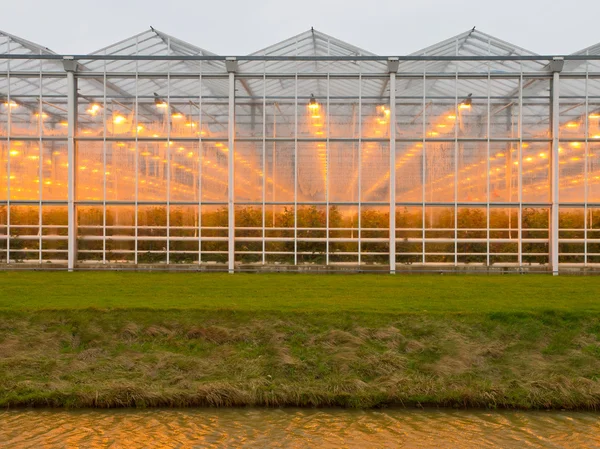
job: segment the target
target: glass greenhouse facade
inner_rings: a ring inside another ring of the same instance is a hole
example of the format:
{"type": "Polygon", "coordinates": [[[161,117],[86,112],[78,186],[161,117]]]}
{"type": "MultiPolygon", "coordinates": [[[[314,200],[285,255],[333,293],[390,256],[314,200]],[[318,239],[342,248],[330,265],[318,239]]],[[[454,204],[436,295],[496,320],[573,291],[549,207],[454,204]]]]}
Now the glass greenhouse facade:
{"type": "Polygon", "coordinates": [[[0,265],[21,267],[92,268],[174,267],[236,271],[322,269],[402,271],[409,270],[592,270],[600,268],[600,44],[563,58],[537,55],[474,29],[406,57],[380,57],[312,29],[249,56],[221,57],[153,29],[88,55],[63,56],[20,38],[0,32],[0,265]]]}

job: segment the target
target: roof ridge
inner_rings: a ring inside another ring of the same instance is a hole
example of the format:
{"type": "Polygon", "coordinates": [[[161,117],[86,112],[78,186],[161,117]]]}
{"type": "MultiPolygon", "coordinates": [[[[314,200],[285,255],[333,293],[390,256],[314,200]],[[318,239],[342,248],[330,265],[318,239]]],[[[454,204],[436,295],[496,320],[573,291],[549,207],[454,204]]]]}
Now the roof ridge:
{"type": "Polygon", "coordinates": [[[0,30],[0,35],[3,35],[17,42],[31,50],[36,49],[49,54],[56,54],[55,52],[47,47],[41,45],[25,39],[10,33],[0,30]]]}
{"type": "Polygon", "coordinates": [[[151,26],[150,29],[136,34],[128,37],[126,38],[110,44],[106,46],[94,51],[90,53],[87,54],[91,55],[100,54],[104,51],[112,47],[118,46],[118,45],[139,37],[143,35],[148,33],[153,32],[153,30],[151,26]]]}
{"type": "Polygon", "coordinates": [[[452,42],[458,40],[462,40],[466,41],[473,36],[486,38],[489,40],[493,40],[499,47],[505,47],[531,55],[539,55],[532,51],[516,45],[504,40],[476,29],[476,26],[471,29],[455,35],[412,53],[408,56],[416,56],[430,53],[432,50],[436,50],[442,48],[452,42]]]}
{"type": "Polygon", "coordinates": [[[215,56],[216,54],[205,49],[201,47],[195,45],[176,37],[172,35],[159,30],[151,26],[151,30],[159,36],[164,36],[170,39],[175,41],[180,44],[191,49],[197,50],[204,55],[211,56],[215,56]]]}
{"type": "Polygon", "coordinates": [[[371,56],[378,56],[374,53],[363,49],[352,44],[330,35],[315,29],[312,27],[308,30],[287,38],[256,51],[249,54],[249,56],[259,56],[264,55],[267,50],[275,49],[282,46],[282,45],[291,41],[297,41],[312,37],[317,37],[320,39],[332,42],[341,47],[355,52],[362,55],[371,56]]]}

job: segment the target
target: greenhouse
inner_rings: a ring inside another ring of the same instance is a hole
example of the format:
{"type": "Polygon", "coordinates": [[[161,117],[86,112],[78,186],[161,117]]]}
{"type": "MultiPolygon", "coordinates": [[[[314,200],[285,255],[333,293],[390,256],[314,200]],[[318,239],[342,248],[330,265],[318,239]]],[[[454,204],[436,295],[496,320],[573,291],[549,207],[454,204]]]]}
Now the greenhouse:
{"type": "Polygon", "coordinates": [[[114,268],[248,270],[378,270],[388,272],[439,270],[591,271],[600,269],[600,44],[566,56],[538,55],[474,29],[407,56],[379,56],[312,29],[247,56],[219,56],[152,28],[147,31],[87,55],[63,55],[13,35],[0,32],[0,263],[3,267],[83,269],[114,268]]]}

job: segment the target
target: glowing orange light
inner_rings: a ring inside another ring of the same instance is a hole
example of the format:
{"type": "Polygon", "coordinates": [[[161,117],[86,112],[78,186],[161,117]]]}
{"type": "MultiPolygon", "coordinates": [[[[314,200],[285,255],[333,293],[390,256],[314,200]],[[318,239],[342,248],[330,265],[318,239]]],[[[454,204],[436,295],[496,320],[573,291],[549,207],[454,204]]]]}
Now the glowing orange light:
{"type": "Polygon", "coordinates": [[[184,117],[183,114],[179,113],[174,113],[173,115],[172,113],[172,118],[175,119],[180,119],[184,117]]]}
{"type": "Polygon", "coordinates": [[[450,120],[455,120],[456,118],[456,116],[454,115],[449,115],[446,117],[450,120]]]}
{"type": "Polygon", "coordinates": [[[600,113],[593,113],[588,116],[589,119],[600,119],[600,113]]]}
{"type": "Polygon", "coordinates": [[[311,112],[315,113],[319,110],[320,106],[318,102],[316,100],[313,94],[311,94],[311,97],[308,104],[308,107],[311,112]]]}
{"type": "Polygon", "coordinates": [[[581,147],[581,143],[579,142],[572,142],[571,141],[570,146],[574,148],[579,148],[581,147]]]}
{"type": "Polygon", "coordinates": [[[548,156],[544,153],[539,153],[539,157],[543,159],[544,159],[548,156]]]}
{"type": "Polygon", "coordinates": [[[90,115],[95,116],[100,109],[100,106],[101,105],[93,103],[95,104],[91,104],[89,109],[87,111],[90,115]]]}
{"type": "Polygon", "coordinates": [[[11,156],[17,156],[21,153],[19,151],[15,150],[11,150],[10,153],[11,156]]]}
{"type": "Polygon", "coordinates": [[[137,131],[140,132],[144,130],[144,126],[140,125],[137,126],[137,131]]]}
{"type": "Polygon", "coordinates": [[[116,115],[113,120],[113,123],[116,124],[121,124],[125,123],[126,119],[124,116],[120,115],[116,115]]]}
{"type": "Polygon", "coordinates": [[[579,124],[575,122],[570,122],[566,124],[567,128],[578,128],[579,126],[579,124]]]}
{"type": "Polygon", "coordinates": [[[18,107],[18,104],[14,101],[11,100],[10,102],[6,101],[5,103],[4,101],[4,106],[8,107],[9,108],[13,108],[18,107]]]}
{"type": "Polygon", "coordinates": [[[459,105],[459,109],[463,110],[470,109],[471,109],[471,105],[469,104],[462,103],[459,105]]]}

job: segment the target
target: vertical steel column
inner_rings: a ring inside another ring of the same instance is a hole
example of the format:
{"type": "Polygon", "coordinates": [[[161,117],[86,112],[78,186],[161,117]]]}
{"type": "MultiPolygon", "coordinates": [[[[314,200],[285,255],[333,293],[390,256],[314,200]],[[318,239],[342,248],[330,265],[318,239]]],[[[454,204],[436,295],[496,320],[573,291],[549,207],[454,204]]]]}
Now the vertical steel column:
{"type": "Polygon", "coordinates": [[[198,83],[199,88],[198,101],[198,151],[199,149],[198,158],[198,223],[197,227],[198,235],[198,265],[202,266],[202,212],[203,200],[202,202],[203,194],[202,186],[203,176],[203,165],[204,161],[203,154],[203,149],[202,132],[203,128],[202,101],[203,100],[202,93],[202,69],[203,71],[202,61],[200,61],[200,71],[198,83]]]}
{"type": "MultiPolygon", "coordinates": [[[[326,259],[325,265],[329,266],[330,262],[330,198],[331,194],[330,187],[330,174],[331,168],[330,151],[330,122],[331,118],[330,111],[330,72],[328,67],[327,71],[326,106],[326,113],[325,117],[326,123],[326,156],[325,179],[326,211],[326,222],[325,226],[326,234],[326,245],[325,249],[326,259]]],[[[327,43],[327,55],[330,56],[330,41],[328,38],[327,43]]]]}
{"type": "Polygon", "coordinates": [[[43,79],[42,75],[43,69],[43,63],[40,59],[39,86],[39,96],[37,117],[38,135],[39,139],[38,143],[39,147],[39,156],[38,177],[40,185],[38,196],[39,203],[38,204],[38,224],[39,228],[38,245],[39,245],[38,252],[38,263],[42,265],[43,243],[43,209],[42,205],[43,195],[43,166],[44,162],[43,151],[44,146],[42,137],[43,131],[42,121],[43,109],[43,79]]]}
{"type": "MultiPolygon", "coordinates": [[[[589,113],[589,61],[586,61],[585,95],[585,135],[584,180],[584,267],[588,267],[588,211],[589,187],[589,170],[590,156],[589,152],[590,148],[590,144],[589,139],[590,135],[589,128],[590,130],[589,121],[590,120],[589,113]]],[[[586,56],[590,53],[586,52],[586,56]]]]}
{"type": "Polygon", "coordinates": [[[422,246],[422,265],[424,266],[426,262],[426,227],[426,177],[429,175],[426,171],[427,156],[426,152],[427,148],[426,135],[427,111],[427,105],[426,101],[427,95],[427,63],[423,63],[423,79],[422,102],[422,127],[421,132],[422,138],[421,142],[422,146],[421,165],[421,177],[422,181],[421,185],[422,189],[421,193],[422,197],[422,246]]]}
{"type": "Polygon", "coordinates": [[[77,223],[76,217],[75,194],[76,172],[76,160],[75,135],[77,111],[77,81],[75,75],[77,67],[77,63],[72,56],[65,56],[63,60],[63,65],[67,75],[67,91],[68,145],[68,271],[73,271],[76,263],[77,223]]]}
{"type": "MultiPolygon", "coordinates": [[[[262,108],[262,172],[262,218],[261,222],[262,230],[261,228],[262,244],[262,265],[266,265],[266,229],[265,231],[266,225],[266,190],[267,186],[266,181],[267,164],[266,147],[266,85],[267,87],[266,78],[266,61],[264,61],[263,72],[263,90],[262,95],[263,99],[262,108]]],[[[273,188],[274,190],[274,183],[273,188]]]]}
{"type": "MultiPolygon", "coordinates": [[[[138,96],[139,76],[139,63],[136,59],[135,66],[135,110],[134,114],[135,118],[135,128],[136,132],[135,143],[135,160],[134,164],[135,168],[134,184],[134,263],[137,267],[139,260],[139,201],[140,169],[140,152],[138,136],[138,122],[139,100],[138,96]]],[[[136,55],[139,55],[139,40],[136,36],[136,55]]],[[[167,98],[167,105],[169,105],[168,100],[167,98]]],[[[168,214],[168,206],[167,208],[167,216],[168,214]]]]}
{"type": "Polygon", "coordinates": [[[390,117],[389,121],[390,129],[390,169],[389,184],[390,188],[389,207],[389,268],[391,274],[395,274],[396,270],[396,177],[396,76],[399,66],[399,62],[398,58],[388,58],[388,69],[390,77],[389,83],[390,93],[390,117]]]}
{"type": "MultiPolygon", "coordinates": [[[[7,139],[6,141],[8,154],[7,155],[7,164],[6,168],[7,184],[7,190],[6,194],[7,202],[7,215],[6,222],[7,226],[6,233],[7,238],[6,243],[6,263],[10,265],[11,259],[10,260],[11,222],[11,168],[10,153],[12,129],[12,115],[10,106],[11,102],[11,61],[10,58],[7,62],[7,103],[9,106],[7,110],[7,139]]],[[[7,53],[10,53],[11,49],[11,41],[9,38],[7,44],[7,53]]]]}
{"type": "Polygon", "coordinates": [[[326,210],[326,222],[325,226],[326,232],[326,245],[325,249],[326,259],[325,265],[329,266],[330,262],[330,184],[330,169],[331,165],[330,156],[330,75],[328,71],[327,76],[327,83],[326,114],[326,157],[325,180],[326,210]]]}
{"type": "MultiPolygon", "coordinates": [[[[298,148],[298,77],[297,62],[295,70],[296,69],[294,81],[295,90],[294,97],[294,116],[295,114],[294,123],[294,266],[298,266],[298,179],[299,167],[298,148]]],[[[296,40],[296,55],[297,53],[297,46],[298,42],[296,40]]],[[[275,192],[275,184],[272,185],[275,192]]]]}
{"type": "MultiPolygon", "coordinates": [[[[490,151],[491,143],[490,143],[491,127],[491,67],[488,61],[487,96],[487,115],[486,134],[487,138],[486,147],[486,220],[486,268],[490,268],[490,215],[491,211],[490,206],[490,201],[491,197],[490,192],[490,151]]],[[[491,43],[488,39],[488,54],[491,54],[491,43]]]]}
{"type": "Polygon", "coordinates": [[[518,192],[518,201],[519,205],[518,212],[518,259],[519,271],[522,272],[523,268],[523,173],[522,169],[523,163],[523,107],[524,109],[523,92],[524,83],[523,76],[523,68],[521,64],[521,71],[519,85],[519,107],[518,130],[518,134],[519,142],[517,158],[518,166],[517,174],[518,180],[517,186],[518,192]]]}
{"type": "Polygon", "coordinates": [[[362,114],[362,82],[363,84],[362,75],[362,67],[359,61],[359,85],[358,116],[358,149],[357,162],[358,166],[357,177],[357,203],[358,201],[357,210],[358,215],[357,218],[357,230],[358,234],[357,243],[357,250],[358,254],[357,257],[358,269],[360,272],[362,261],[362,248],[362,222],[361,218],[362,210],[362,152],[362,121],[363,123],[362,114]]]}
{"type": "MultiPolygon", "coordinates": [[[[166,234],[167,238],[166,245],[166,264],[170,265],[170,234],[171,188],[171,131],[172,109],[170,94],[171,83],[170,70],[171,61],[167,61],[167,106],[166,111],[167,127],[167,131],[166,162],[167,175],[166,186],[166,234]]],[[[167,55],[171,54],[171,43],[170,36],[167,40],[167,55]]],[[[136,94],[137,92],[137,82],[136,84],[136,94]]],[[[138,73],[136,72],[136,78],[138,73]]]]}
{"type": "MultiPolygon", "coordinates": [[[[103,165],[102,178],[103,182],[102,189],[102,256],[102,263],[107,264],[106,255],[106,242],[107,238],[106,227],[106,223],[107,209],[106,205],[107,201],[107,160],[107,112],[107,97],[106,93],[107,71],[107,62],[105,59],[103,67],[103,78],[102,87],[103,91],[102,102],[102,118],[103,122],[102,137],[102,155],[103,165]]],[[[137,143],[136,141],[136,162],[137,160],[137,143]]],[[[136,174],[138,168],[136,163],[136,174]]],[[[136,234],[137,232],[137,225],[136,227],[136,234]]],[[[106,49],[104,53],[106,54],[106,49]]]]}
{"type": "Polygon", "coordinates": [[[559,251],[559,151],[559,123],[560,75],[565,61],[561,58],[554,58],[549,67],[553,74],[551,90],[551,132],[552,140],[551,163],[551,212],[549,244],[550,265],[553,275],[558,275],[559,251]]]}
{"type": "Polygon", "coordinates": [[[229,75],[229,107],[228,130],[228,269],[229,273],[233,273],[235,268],[235,225],[234,192],[234,159],[235,121],[235,73],[237,69],[237,63],[236,58],[226,58],[226,68],[229,75]]]}
{"type": "MultiPolygon", "coordinates": [[[[460,153],[459,148],[458,133],[461,120],[458,96],[458,66],[455,75],[455,117],[456,117],[454,129],[454,157],[453,155],[454,163],[454,190],[453,194],[454,200],[454,267],[458,266],[458,211],[459,213],[458,204],[458,193],[459,191],[458,186],[459,180],[458,171],[459,155],[460,153]]],[[[458,40],[457,43],[457,50],[456,54],[458,55],[458,40]]]]}

